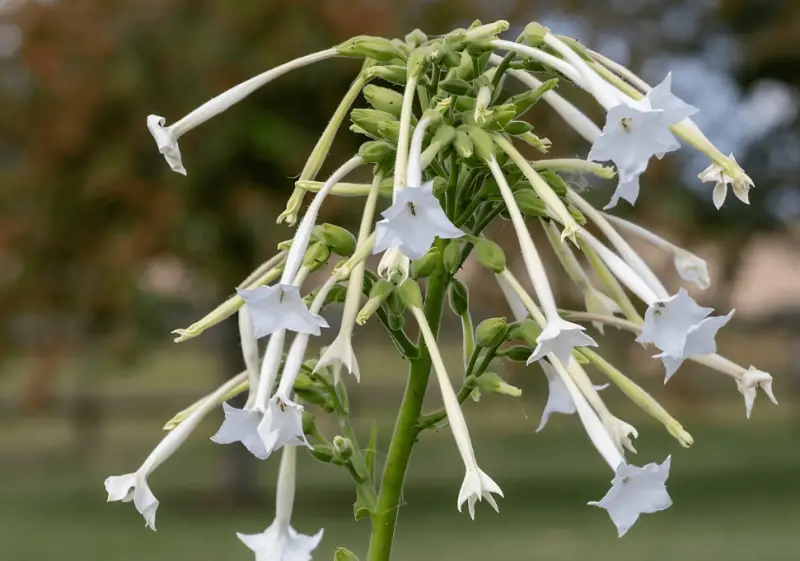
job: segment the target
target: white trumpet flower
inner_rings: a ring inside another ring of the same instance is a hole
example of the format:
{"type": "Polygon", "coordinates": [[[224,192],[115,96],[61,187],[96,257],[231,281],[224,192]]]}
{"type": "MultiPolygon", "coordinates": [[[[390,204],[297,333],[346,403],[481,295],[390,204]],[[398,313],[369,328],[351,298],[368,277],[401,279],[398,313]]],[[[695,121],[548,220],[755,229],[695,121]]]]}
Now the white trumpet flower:
{"type": "MultiPolygon", "coordinates": [[[[726,199],[729,185],[731,186],[734,194],[738,199],[746,204],[750,204],[749,199],[749,191],[753,186],[753,181],[743,172],[735,179],[729,175],[725,169],[716,162],[712,162],[709,166],[700,173],[697,177],[703,182],[715,182],[712,196],[715,207],[720,210],[726,199]]],[[[732,153],[729,158],[733,165],[739,166],[732,153]]]]}

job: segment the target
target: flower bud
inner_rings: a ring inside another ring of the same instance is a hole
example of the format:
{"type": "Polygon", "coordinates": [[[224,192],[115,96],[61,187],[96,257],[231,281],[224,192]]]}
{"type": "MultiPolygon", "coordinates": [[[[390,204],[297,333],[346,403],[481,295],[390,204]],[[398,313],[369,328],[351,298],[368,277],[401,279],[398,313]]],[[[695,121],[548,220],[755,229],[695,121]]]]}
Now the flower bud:
{"type": "Polygon", "coordinates": [[[440,81],[439,86],[440,89],[449,94],[460,96],[465,96],[471,93],[474,95],[474,92],[470,83],[464,80],[457,78],[450,79],[447,79],[440,81]]]}
{"type": "Polygon", "coordinates": [[[377,128],[377,132],[379,136],[389,141],[392,145],[396,146],[399,140],[400,123],[396,121],[384,121],[379,124],[377,128]]]}
{"type": "Polygon", "coordinates": [[[456,130],[456,131],[453,143],[456,151],[461,158],[466,159],[471,158],[474,152],[474,147],[471,138],[467,135],[465,131],[460,128],[456,130]]]}
{"type": "Polygon", "coordinates": [[[479,158],[487,162],[494,158],[495,150],[495,145],[489,133],[477,127],[471,126],[464,126],[459,128],[463,128],[472,142],[474,147],[475,153],[479,158]]]}
{"type": "Polygon", "coordinates": [[[315,421],[314,415],[309,412],[304,410],[302,414],[302,429],[304,434],[309,435],[314,435],[318,433],[315,421]]]}
{"type": "Polygon", "coordinates": [[[350,57],[356,57],[371,58],[381,62],[388,62],[394,59],[405,59],[406,55],[400,47],[391,41],[382,37],[377,37],[363,35],[352,38],[338,45],[336,49],[340,55],[350,57]]]}
{"type": "MultiPolygon", "coordinates": [[[[532,355],[534,349],[526,346],[517,345],[505,349],[500,353],[497,354],[515,362],[527,362],[528,358],[532,355]]],[[[512,329],[511,334],[516,332],[512,329]]]]}
{"type": "Polygon", "coordinates": [[[403,99],[403,95],[395,90],[375,85],[367,85],[362,91],[368,103],[375,109],[392,115],[398,118],[400,117],[403,99]]]}
{"type": "Polygon", "coordinates": [[[312,271],[317,270],[326,264],[330,255],[330,249],[325,243],[320,241],[311,244],[305,254],[302,265],[312,271]]]}
{"type": "Polygon", "coordinates": [[[387,65],[385,66],[372,66],[365,71],[367,76],[379,78],[396,85],[404,85],[407,80],[407,71],[405,66],[393,65],[387,65]]]}
{"type": "Polygon", "coordinates": [[[393,115],[389,113],[375,109],[360,108],[352,109],[350,116],[353,123],[362,128],[370,134],[374,136],[379,134],[379,125],[385,122],[396,122],[397,118],[393,115]]]}
{"type": "Polygon", "coordinates": [[[530,132],[533,130],[533,126],[529,123],[525,121],[511,121],[504,127],[504,131],[508,134],[514,136],[522,135],[530,132]]]}
{"type": "Polygon", "coordinates": [[[477,260],[480,265],[498,274],[503,272],[506,268],[506,258],[504,253],[500,246],[494,242],[485,238],[481,238],[474,243],[475,251],[475,255],[477,260]]]}
{"type": "Polygon", "coordinates": [[[451,284],[448,297],[450,306],[454,313],[460,317],[468,313],[469,305],[469,292],[467,286],[457,279],[453,277],[451,284]]]}
{"type": "Polygon", "coordinates": [[[395,151],[395,147],[383,140],[373,140],[365,142],[361,145],[358,151],[358,154],[366,163],[378,165],[383,163],[388,159],[393,159],[395,151]]]}
{"type": "Polygon", "coordinates": [[[412,31],[405,36],[405,42],[408,47],[412,49],[415,48],[424,43],[427,42],[428,38],[424,32],[417,28],[412,31]]]}
{"type": "Polygon", "coordinates": [[[462,111],[466,113],[470,113],[474,112],[477,101],[474,97],[464,96],[459,96],[456,100],[455,105],[456,111],[462,111]]]}
{"type": "Polygon", "coordinates": [[[327,295],[325,300],[325,304],[342,303],[346,300],[347,288],[345,285],[337,284],[332,287],[329,291],[327,295]]]}
{"type": "Polygon", "coordinates": [[[402,313],[396,314],[390,311],[387,316],[387,320],[388,325],[391,330],[400,330],[404,327],[405,319],[404,315],[402,313]]]}
{"type": "Polygon", "coordinates": [[[508,338],[515,339],[522,339],[529,347],[536,348],[538,344],[537,339],[541,333],[541,329],[535,321],[529,318],[526,318],[518,325],[512,328],[508,338]]]}
{"type": "Polygon", "coordinates": [[[411,265],[411,273],[416,278],[425,278],[431,275],[434,271],[439,262],[441,252],[439,248],[434,246],[421,258],[412,262],[411,265]]]}
{"type": "Polygon", "coordinates": [[[505,318],[491,318],[481,322],[476,329],[476,343],[480,346],[486,348],[495,347],[505,340],[508,328],[507,322],[505,318]]]}
{"type": "Polygon", "coordinates": [[[408,58],[407,69],[408,75],[409,78],[414,77],[418,78],[423,75],[429,63],[429,57],[432,51],[426,47],[422,47],[413,51],[408,58]]]}
{"type": "Polygon", "coordinates": [[[368,296],[368,300],[356,316],[356,324],[362,325],[374,314],[392,293],[395,288],[394,284],[384,279],[379,279],[372,287],[368,296]]]}
{"type": "Polygon", "coordinates": [[[559,197],[566,197],[568,189],[566,182],[556,172],[546,169],[538,172],[540,176],[545,180],[559,197]]]}
{"type": "Polygon", "coordinates": [[[448,188],[448,181],[444,178],[439,176],[435,176],[433,180],[433,187],[432,192],[438,199],[444,196],[448,188]]]}
{"type": "Polygon", "coordinates": [[[544,36],[548,33],[548,29],[537,22],[530,22],[524,29],[518,40],[529,46],[537,46],[543,44],[544,40],[544,36]]]}
{"type": "Polygon", "coordinates": [[[443,263],[446,271],[452,275],[456,273],[461,264],[461,245],[459,240],[450,240],[446,246],[443,255],[443,263]]]}
{"type": "Polygon", "coordinates": [[[340,458],[345,460],[349,459],[352,455],[353,451],[353,446],[352,442],[348,439],[338,435],[333,438],[333,449],[335,454],[340,458]]]}
{"type": "Polygon", "coordinates": [[[476,379],[476,383],[478,388],[485,392],[498,394],[513,397],[520,397],[523,392],[519,389],[506,383],[500,376],[493,372],[487,371],[476,379]]]}
{"type": "Polygon", "coordinates": [[[351,551],[343,547],[337,547],[334,553],[334,561],[359,561],[358,557],[351,551]]]}
{"type": "Polygon", "coordinates": [[[330,463],[332,460],[334,455],[334,451],[332,447],[328,445],[318,445],[309,448],[308,450],[311,456],[320,461],[326,463],[330,463]]]}
{"type": "Polygon", "coordinates": [[[530,216],[545,217],[547,216],[547,209],[545,204],[535,193],[531,188],[524,188],[514,192],[514,198],[522,213],[530,216]]]}
{"type": "Polygon", "coordinates": [[[403,283],[398,286],[395,292],[399,299],[405,307],[421,309],[423,300],[419,285],[414,279],[406,279],[403,283]]]}
{"type": "Polygon", "coordinates": [[[441,152],[451,144],[455,136],[455,130],[452,126],[444,125],[438,128],[431,140],[431,144],[438,143],[440,147],[439,150],[441,152]]]}
{"type": "Polygon", "coordinates": [[[354,235],[347,230],[339,226],[329,223],[325,223],[314,228],[314,233],[318,235],[320,240],[324,242],[333,252],[342,257],[349,257],[355,252],[356,242],[354,235]]]}

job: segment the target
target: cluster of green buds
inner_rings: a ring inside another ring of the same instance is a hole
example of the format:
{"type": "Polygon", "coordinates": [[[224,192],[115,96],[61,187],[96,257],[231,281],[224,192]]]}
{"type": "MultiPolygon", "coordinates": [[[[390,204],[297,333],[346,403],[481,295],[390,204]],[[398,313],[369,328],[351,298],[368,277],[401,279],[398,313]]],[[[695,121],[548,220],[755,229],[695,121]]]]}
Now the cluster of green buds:
{"type": "MultiPolygon", "coordinates": [[[[179,342],[188,340],[237,313],[246,370],[178,415],[165,426],[169,433],[137,472],[107,479],[108,500],[131,500],[152,528],[158,503],[145,481],[150,472],[176,450],[208,413],[222,405],[226,419],[211,440],[221,444],[240,443],[261,460],[282,449],[275,520],[262,534],[238,536],[260,558],[309,558],[322,535],[301,536],[290,527],[297,448],[306,448],[314,459],[346,468],[356,483],[355,517],[372,520],[369,561],[388,561],[406,468],[414,442],[426,428],[449,426],[466,473],[456,503],[474,518],[476,502],[485,500],[497,511],[501,487],[480,469],[461,407],[467,399],[493,394],[517,398],[522,393],[496,373],[501,360],[524,362],[547,377],[549,394],[538,430],[542,430],[552,413],[577,414],[591,441],[614,473],[609,494],[594,504],[606,510],[622,536],[642,514],[663,510],[672,504],[666,486],[671,460],[638,467],[627,462],[637,431],[610,411],[587,372],[591,366],[687,448],[694,442],[690,434],[653,397],[599,354],[586,326],[611,326],[635,333],[637,342],[654,346],[669,378],[688,359],[732,377],[744,398],[748,417],[759,387],[774,401],[770,374],[738,365],[716,353],[715,334],[733,315],[711,316],[713,309],[700,307],[683,288],[670,293],[626,240],[635,236],[671,254],[682,279],[705,289],[710,282],[704,261],[639,226],[596,209],[570,184],[575,174],[619,181],[607,210],[621,199],[634,203],[649,160],[681,147],[675,136],[709,156],[711,163],[700,179],[715,181],[714,199],[719,205],[729,184],[744,202],[752,182],[733,159],[721,154],[689,117],[697,111],[671,93],[670,78],[653,88],[627,69],[571,39],[557,36],[539,24],[529,24],[515,41],[500,39],[509,23],[498,21],[431,37],[417,29],[402,39],[358,36],[335,47],[284,64],[231,88],[168,127],[162,117],[150,116],[147,125],[172,169],[185,174],[177,138],[287,71],[336,56],[361,58],[363,65],[316,144],[278,221],[297,226],[291,239],[237,287],[237,293],[190,327],[176,331],[179,342]],[[361,378],[351,339],[369,321],[380,325],[409,366],[407,386],[382,474],[375,472],[376,430],[363,447],[352,427],[344,371],[361,378]],[[548,159],[551,142],[529,120],[529,109],[544,103],[592,145],[586,159],[548,159]],[[469,290],[459,272],[470,257],[489,272],[508,304],[509,319],[497,316],[473,326],[469,290]],[[546,269],[531,230],[540,228],[563,270],[584,296],[584,310],[565,310],[557,305],[546,269]],[[437,333],[446,303],[462,324],[462,387],[456,391],[440,354],[437,333]],[[333,224],[316,224],[320,207],[331,195],[363,199],[362,221],[355,235],[333,224]],[[349,129],[365,138],[358,151],[323,182],[316,179],[336,134],[349,121],[349,129]],[[487,237],[491,224],[506,220],[513,228],[524,267],[521,280],[512,272],[502,247],[487,237]],[[564,80],[586,91],[608,114],[602,128],[557,93],[564,80]],[[337,336],[320,356],[306,357],[309,339],[330,326],[320,314],[341,302],[344,308],[337,336]],[[422,407],[430,374],[435,373],[444,408],[423,414],[422,407]],[[335,416],[341,434],[325,437],[315,423],[318,415],[335,416]],[[369,165],[373,179],[366,183],[346,182],[351,172],[369,165]],[[311,271],[327,271],[326,281],[316,287],[305,286],[311,271]],[[242,408],[231,407],[226,400],[245,391],[249,397],[242,408]],[[382,254],[375,272],[364,264],[369,254],[382,254]],[[416,324],[416,340],[406,331],[408,318],[416,324]],[[314,199],[302,215],[303,201],[309,193],[314,199]],[[352,107],[362,94],[368,107],[352,107]],[[257,342],[268,337],[263,355],[257,342]]],[[[335,557],[352,560],[356,555],[340,547],[335,557]]]]}

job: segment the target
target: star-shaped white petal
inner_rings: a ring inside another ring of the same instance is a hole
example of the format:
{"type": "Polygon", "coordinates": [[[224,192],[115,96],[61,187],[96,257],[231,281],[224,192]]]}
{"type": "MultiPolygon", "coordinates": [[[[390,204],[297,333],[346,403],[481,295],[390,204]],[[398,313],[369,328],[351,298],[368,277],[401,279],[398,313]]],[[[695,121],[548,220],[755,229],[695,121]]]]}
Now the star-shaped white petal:
{"type": "Polygon", "coordinates": [[[460,238],[465,234],[449,220],[432,191],[432,181],[418,187],[407,187],[398,192],[394,204],[382,213],[383,219],[376,224],[376,240],[373,253],[377,254],[391,248],[399,248],[409,259],[420,259],[431,247],[436,237],[444,239],[460,238]]]}
{"type": "Polygon", "coordinates": [[[662,464],[650,463],[643,467],[632,466],[623,462],[619,466],[612,481],[612,487],[604,497],[598,502],[589,502],[590,505],[605,508],[618,530],[619,537],[623,536],[638,519],[641,514],[648,514],[664,510],[672,505],[672,501],[666,489],[666,481],[669,475],[671,457],[667,458],[662,464]]]}
{"type": "Polygon", "coordinates": [[[668,73],[664,80],[647,94],[647,99],[653,110],[661,110],[664,123],[668,126],[676,124],[688,117],[695,114],[699,111],[697,108],[686,103],[671,92],[672,81],[671,80],[671,73],[668,73]]]}
{"type": "Polygon", "coordinates": [[[247,534],[237,533],[237,537],[255,554],[256,561],[310,561],[313,550],[319,545],[323,535],[323,530],[312,536],[305,535],[297,533],[292,527],[275,521],[264,532],[257,534],[247,534]]]}
{"type": "Polygon", "coordinates": [[[457,505],[459,512],[461,512],[463,503],[467,502],[469,515],[474,521],[475,515],[475,505],[477,501],[486,500],[496,512],[499,512],[499,508],[492,494],[496,494],[502,497],[504,496],[502,491],[496,483],[484,472],[476,467],[474,468],[468,468],[459,493],[457,505]]]}
{"type": "Polygon", "coordinates": [[[147,126],[156,143],[160,153],[164,156],[168,164],[172,170],[183,175],[188,175],[182,163],[181,155],[177,141],[169,127],[164,127],[166,120],[162,117],[155,115],[149,115],[147,118],[147,126]]]}
{"type": "Polygon", "coordinates": [[[155,517],[159,502],[151,492],[144,474],[137,472],[125,475],[108,477],[105,481],[105,487],[108,494],[108,501],[133,502],[136,508],[145,520],[146,526],[155,531],[155,517]]]}
{"type": "Polygon", "coordinates": [[[309,447],[302,425],[302,415],[304,408],[287,397],[276,394],[270,400],[266,410],[257,430],[268,452],[272,453],[285,445],[309,447]]]}
{"type": "Polygon", "coordinates": [[[637,200],[640,192],[640,184],[639,179],[641,172],[624,176],[620,173],[618,184],[609,202],[603,209],[608,210],[616,207],[621,198],[634,206],[637,200]]]}
{"type": "Polygon", "coordinates": [[[239,295],[250,309],[255,337],[260,338],[282,329],[312,335],[320,335],[321,329],[329,327],[327,321],[319,315],[311,313],[304,303],[299,291],[299,287],[291,284],[279,284],[272,286],[261,286],[254,289],[236,289],[239,295]]]}
{"type": "Polygon", "coordinates": [[[666,371],[665,384],[678,369],[685,359],[694,356],[712,354],[716,353],[716,344],[715,337],[720,328],[727,324],[735,313],[735,309],[725,316],[716,316],[706,318],[688,330],[683,352],[680,356],[671,356],[666,353],[661,353],[655,356],[661,359],[665,366],[666,371]]]}
{"type": "Polygon", "coordinates": [[[219,444],[229,444],[240,441],[257,459],[266,459],[270,454],[258,432],[257,428],[263,417],[263,413],[255,409],[240,409],[230,406],[226,401],[223,405],[225,418],[218,432],[211,437],[212,441],[219,444]]]}
{"type": "Polygon", "coordinates": [[[596,347],[597,343],[589,336],[585,334],[585,328],[580,325],[568,322],[559,318],[548,323],[537,339],[537,346],[528,360],[527,364],[540,360],[552,352],[564,365],[569,362],[572,351],[575,347],[591,346],[596,347]]]}
{"type": "Polygon", "coordinates": [[[659,300],[650,305],[646,311],[642,332],[637,341],[643,343],[652,343],[667,355],[673,357],[683,356],[684,349],[689,331],[707,317],[714,309],[699,306],[682,287],[676,295],[664,300],[659,300]]]}
{"type": "Polygon", "coordinates": [[[752,411],[758,388],[762,389],[773,404],[778,404],[772,389],[772,376],[751,366],[737,382],[737,387],[739,391],[744,397],[746,410],[746,416],[749,420],[752,411]]]}

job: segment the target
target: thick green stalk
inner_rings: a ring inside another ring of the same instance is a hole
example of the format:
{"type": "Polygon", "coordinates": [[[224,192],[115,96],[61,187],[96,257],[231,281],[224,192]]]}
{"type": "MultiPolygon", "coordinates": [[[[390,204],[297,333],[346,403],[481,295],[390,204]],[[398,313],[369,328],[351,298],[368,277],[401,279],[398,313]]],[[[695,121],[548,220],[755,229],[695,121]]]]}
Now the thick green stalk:
{"type": "MultiPolygon", "coordinates": [[[[416,425],[420,417],[432,365],[429,350],[420,337],[418,344],[420,351],[419,357],[411,362],[408,380],[388,452],[379,492],[377,509],[372,518],[372,528],[367,561],[389,561],[398,514],[404,480],[414,443],[417,435],[416,425]]],[[[440,262],[435,273],[430,277],[423,310],[429,325],[434,334],[438,333],[448,282],[447,275],[440,262]]]]}

